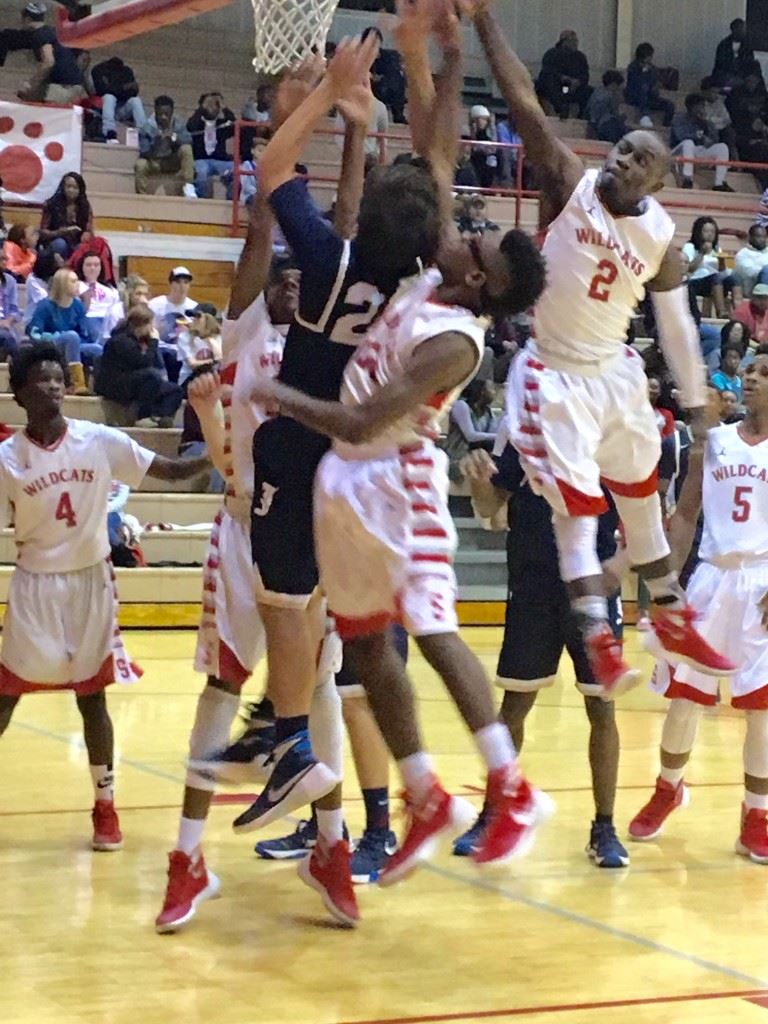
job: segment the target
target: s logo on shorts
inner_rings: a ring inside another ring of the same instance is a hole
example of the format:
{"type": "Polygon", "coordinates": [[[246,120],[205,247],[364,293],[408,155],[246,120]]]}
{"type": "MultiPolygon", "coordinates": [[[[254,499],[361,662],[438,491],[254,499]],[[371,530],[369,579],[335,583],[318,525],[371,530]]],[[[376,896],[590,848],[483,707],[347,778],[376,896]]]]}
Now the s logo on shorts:
{"type": "Polygon", "coordinates": [[[253,512],[254,516],[264,517],[268,515],[276,494],[279,488],[265,482],[262,486],[260,498],[260,502],[258,506],[254,505],[253,512]]]}

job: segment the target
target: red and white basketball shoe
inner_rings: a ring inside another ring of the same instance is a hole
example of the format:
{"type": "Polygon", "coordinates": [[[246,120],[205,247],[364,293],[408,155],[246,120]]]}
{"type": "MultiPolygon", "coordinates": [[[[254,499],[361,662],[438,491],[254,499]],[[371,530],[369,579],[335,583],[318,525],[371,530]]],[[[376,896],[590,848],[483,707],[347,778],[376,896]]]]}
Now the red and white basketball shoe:
{"type": "Polygon", "coordinates": [[[205,900],[216,897],[220,890],[220,882],[216,875],[207,869],[202,853],[193,858],[181,851],[175,850],[169,854],[168,880],[164,903],[161,911],[155,921],[156,931],[161,934],[174,932],[180,929],[194,917],[199,904],[205,900]]]}
{"type": "Polygon", "coordinates": [[[100,852],[106,852],[120,850],[123,844],[123,838],[120,828],[119,819],[113,802],[109,800],[96,800],[92,812],[93,831],[92,850],[100,852]]]}
{"type": "Polygon", "coordinates": [[[486,866],[503,863],[523,856],[528,853],[534,842],[536,827],[554,814],[555,806],[550,797],[534,788],[520,775],[516,765],[511,764],[489,772],[484,808],[487,815],[487,822],[470,856],[476,864],[486,866]]]}
{"type": "Polygon", "coordinates": [[[351,875],[350,863],[351,855],[348,842],[342,839],[331,846],[320,832],[312,854],[300,862],[297,873],[303,882],[320,894],[324,905],[328,911],[337,921],[350,927],[356,926],[360,916],[351,875]]]}
{"type": "Polygon", "coordinates": [[[644,647],[650,652],[674,665],[684,663],[704,674],[714,676],[727,676],[736,671],[737,666],[712,648],[696,629],[694,625],[698,615],[691,607],[673,608],[655,606],[651,612],[651,630],[644,634],[644,647]]]}
{"type": "Polygon", "coordinates": [[[682,780],[675,786],[659,776],[656,781],[656,786],[653,794],[648,802],[631,821],[628,828],[630,837],[636,841],[651,841],[659,835],[666,820],[672,812],[678,808],[687,806],[690,799],[689,792],[682,780]]]}
{"type": "Polygon", "coordinates": [[[768,812],[764,809],[748,808],[743,804],[742,811],[741,833],[735,847],[736,852],[758,864],[768,864],[768,812]]]}
{"type": "Polygon", "coordinates": [[[624,662],[622,643],[614,634],[609,624],[605,622],[595,629],[588,632],[585,637],[585,645],[591,669],[596,679],[604,688],[603,700],[612,700],[636,686],[641,680],[641,673],[624,662]]]}
{"type": "Polygon", "coordinates": [[[404,793],[408,826],[399,848],[388,860],[379,877],[378,884],[385,887],[393,885],[405,879],[417,869],[420,863],[433,857],[441,842],[455,837],[467,829],[476,819],[476,811],[468,801],[452,796],[444,790],[437,778],[433,777],[429,790],[419,801],[408,792],[404,793]]]}

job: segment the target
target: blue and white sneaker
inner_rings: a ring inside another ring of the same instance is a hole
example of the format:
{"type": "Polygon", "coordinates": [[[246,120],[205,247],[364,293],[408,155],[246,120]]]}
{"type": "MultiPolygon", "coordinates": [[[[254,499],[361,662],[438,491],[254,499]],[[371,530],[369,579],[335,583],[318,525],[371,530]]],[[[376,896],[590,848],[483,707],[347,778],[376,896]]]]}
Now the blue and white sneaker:
{"type": "Polygon", "coordinates": [[[248,728],[239,739],[226,748],[205,758],[188,760],[189,767],[199,774],[219,784],[240,785],[256,782],[263,783],[268,780],[272,766],[271,761],[275,743],[275,731],[274,724],[268,725],[260,724],[248,728]]]}
{"type": "Polygon", "coordinates": [[[594,821],[591,826],[590,839],[586,851],[591,860],[600,868],[620,868],[629,866],[630,859],[627,851],[618,838],[613,824],[594,821]]]}
{"type": "Polygon", "coordinates": [[[350,865],[352,880],[354,884],[367,884],[376,882],[387,860],[397,850],[397,837],[393,831],[386,829],[366,829],[357,843],[352,853],[350,865]]]}
{"type": "Polygon", "coordinates": [[[487,823],[487,817],[485,812],[485,808],[483,808],[473,826],[457,838],[454,842],[452,852],[454,856],[469,857],[478,844],[487,823]]]}
{"type": "Polygon", "coordinates": [[[309,820],[300,820],[294,832],[281,838],[259,841],[254,848],[259,858],[271,860],[296,860],[307,856],[315,846],[317,841],[317,822],[314,816],[309,820]]]}
{"type": "Polygon", "coordinates": [[[254,803],[232,823],[235,833],[246,833],[262,827],[289,814],[301,807],[317,800],[329,793],[340,781],[329,767],[315,759],[310,743],[308,730],[305,729],[275,747],[273,754],[274,765],[267,786],[254,803]]]}

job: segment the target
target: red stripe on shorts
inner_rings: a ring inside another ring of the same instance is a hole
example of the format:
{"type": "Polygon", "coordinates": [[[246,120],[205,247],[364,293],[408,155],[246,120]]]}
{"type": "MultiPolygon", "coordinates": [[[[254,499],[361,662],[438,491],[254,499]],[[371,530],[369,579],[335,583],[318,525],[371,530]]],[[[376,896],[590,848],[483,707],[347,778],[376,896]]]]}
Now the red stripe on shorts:
{"type": "Polygon", "coordinates": [[[673,676],[671,681],[663,696],[669,699],[684,699],[696,704],[706,706],[716,706],[717,702],[717,698],[715,694],[707,694],[687,684],[677,681],[673,676]]]}
{"type": "Polygon", "coordinates": [[[658,484],[658,472],[656,467],[650,476],[644,481],[633,483],[622,483],[603,477],[601,479],[604,485],[614,494],[621,497],[636,498],[642,498],[651,496],[656,493],[658,484]]]}
{"type": "Polygon", "coordinates": [[[441,527],[430,527],[428,528],[418,528],[413,530],[412,533],[414,537],[448,538],[448,534],[446,530],[441,527]]]}
{"type": "Polygon", "coordinates": [[[598,516],[607,510],[608,506],[607,502],[602,494],[600,496],[588,495],[578,490],[566,482],[555,477],[555,482],[562,497],[565,505],[567,514],[574,517],[579,516],[598,516]]]}
{"type": "Polygon", "coordinates": [[[425,503],[414,502],[411,507],[412,511],[416,513],[424,513],[437,514],[437,508],[433,505],[425,503]]]}
{"type": "Polygon", "coordinates": [[[421,552],[411,555],[411,561],[416,562],[425,562],[447,564],[451,564],[451,557],[445,554],[441,554],[421,552]]]}

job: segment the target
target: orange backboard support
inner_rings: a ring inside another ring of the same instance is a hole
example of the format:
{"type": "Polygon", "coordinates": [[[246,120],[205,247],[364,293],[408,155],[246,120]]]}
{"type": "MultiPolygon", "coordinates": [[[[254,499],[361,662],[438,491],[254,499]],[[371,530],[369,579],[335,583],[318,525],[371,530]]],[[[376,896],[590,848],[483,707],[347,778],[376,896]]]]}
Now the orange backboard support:
{"type": "Polygon", "coordinates": [[[129,0],[118,7],[91,15],[78,21],[71,21],[65,11],[60,11],[58,17],[58,35],[61,42],[70,47],[89,49],[110,45],[229,5],[234,0],[129,0]]]}

